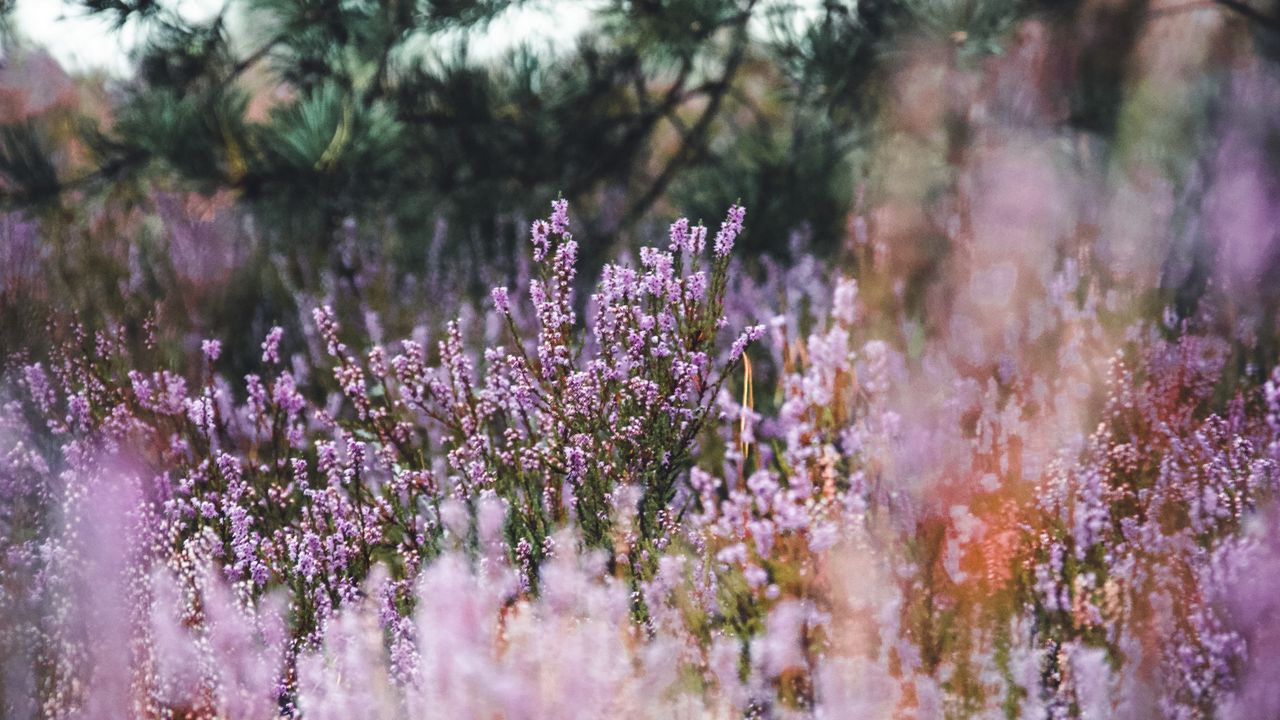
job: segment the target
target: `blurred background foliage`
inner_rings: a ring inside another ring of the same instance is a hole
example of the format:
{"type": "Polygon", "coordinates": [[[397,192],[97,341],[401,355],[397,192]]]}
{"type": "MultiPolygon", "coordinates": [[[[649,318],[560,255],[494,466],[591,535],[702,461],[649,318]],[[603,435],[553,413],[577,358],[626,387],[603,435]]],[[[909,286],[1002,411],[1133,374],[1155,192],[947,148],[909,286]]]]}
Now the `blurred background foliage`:
{"type": "MultiPolygon", "coordinates": [[[[1000,84],[990,65],[1024,44],[1029,21],[1053,56],[1046,83],[1062,111],[1050,120],[1069,141],[1087,144],[1098,166],[1137,155],[1163,157],[1161,171],[1176,176],[1199,117],[1211,113],[1211,97],[1183,114],[1165,112],[1128,62],[1155,17],[1186,9],[1156,0],[593,0],[582,32],[504,42],[493,34],[504,18],[534,9],[554,16],[568,5],[520,0],[227,0],[215,16],[194,23],[159,0],[77,0],[75,9],[141,34],[131,77],[69,76],[24,37],[2,4],[6,99],[0,132],[0,177],[10,267],[0,303],[6,346],[37,331],[47,308],[139,318],[163,310],[204,332],[251,338],[310,298],[331,298],[343,287],[367,306],[378,293],[430,303],[450,294],[479,296],[491,281],[514,274],[528,223],[559,195],[570,199],[588,267],[641,240],[652,242],[675,214],[714,221],[734,199],[750,208],[744,249],[749,257],[814,252],[854,268],[860,255],[850,248],[861,216],[907,198],[926,213],[955,181],[954,169],[974,142],[973,104],[947,101],[953,80],[1000,84]],[[920,66],[922,56],[940,80],[942,98],[903,96],[893,78],[920,66]],[[20,298],[22,251],[60,269],[20,298]],[[911,112],[942,109],[915,133],[911,112]]],[[[1267,3],[1200,2],[1228,19],[1217,43],[1271,52],[1279,15],[1267,3]]],[[[884,289],[919,303],[948,233],[916,218],[902,226],[912,246],[904,255],[912,287],[884,289]]]]}

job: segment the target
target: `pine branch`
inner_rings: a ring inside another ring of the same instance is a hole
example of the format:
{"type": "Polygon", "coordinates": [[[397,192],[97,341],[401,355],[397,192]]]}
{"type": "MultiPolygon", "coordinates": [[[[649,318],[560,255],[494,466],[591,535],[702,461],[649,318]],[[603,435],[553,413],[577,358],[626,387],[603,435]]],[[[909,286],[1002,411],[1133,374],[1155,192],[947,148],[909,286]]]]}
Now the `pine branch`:
{"type": "Polygon", "coordinates": [[[715,82],[705,86],[710,95],[707,105],[688,133],[683,136],[681,145],[649,187],[631,207],[625,215],[625,224],[629,224],[642,217],[664,193],[678,171],[701,151],[707,134],[746,54],[749,37],[748,26],[756,0],[751,0],[739,17],[734,34],[735,38],[720,78],[715,82]]]}

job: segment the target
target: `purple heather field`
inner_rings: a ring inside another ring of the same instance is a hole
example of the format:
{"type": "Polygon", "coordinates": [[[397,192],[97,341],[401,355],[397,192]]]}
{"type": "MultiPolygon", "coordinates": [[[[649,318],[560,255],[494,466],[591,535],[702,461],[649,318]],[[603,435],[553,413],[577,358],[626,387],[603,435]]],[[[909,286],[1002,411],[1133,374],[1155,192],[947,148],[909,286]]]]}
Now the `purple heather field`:
{"type": "Polygon", "coordinates": [[[1280,2],[1219,0],[600,0],[566,31],[531,23],[518,49],[493,49],[527,3],[498,0],[229,0],[221,14],[193,19],[156,0],[82,0],[67,7],[141,43],[120,57],[129,74],[64,64],[0,1],[0,718],[852,719],[1280,719],[1280,2]],[[479,56],[441,47],[486,31],[479,56]]]}

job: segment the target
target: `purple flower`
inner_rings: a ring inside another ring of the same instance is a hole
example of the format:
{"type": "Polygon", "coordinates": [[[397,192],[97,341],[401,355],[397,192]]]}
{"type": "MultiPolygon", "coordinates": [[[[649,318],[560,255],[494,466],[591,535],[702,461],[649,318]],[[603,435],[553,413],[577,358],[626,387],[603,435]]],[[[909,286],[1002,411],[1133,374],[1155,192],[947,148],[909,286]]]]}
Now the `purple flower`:
{"type": "Polygon", "coordinates": [[[313,318],[318,329],[326,344],[326,349],[329,355],[336,358],[345,355],[346,346],[338,340],[338,326],[334,312],[330,306],[326,305],[313,309],[313,318]]]}
{"type": "Polygon", "coordinates": [[[692,252],[693,248],[689,231],[689,222],[687,218],[680,218],[670,226],[669,234],[670,238],[669,248],[671,252],[677,253],[682,252],[692,252]]]}
{"type": "Polygon", "coordinates": [[[266,363],[277,364],[280,362],[279,353],[279,347],[283,334],[283,329],[278,326],[273,326],[267,334],[261,346],[263,351],[262,356],[262,362],[266,363]]]}
{"type": "Polygon", "coordinates": [[[833,294],[832,316],[840,322],[851,327],[857,319],[857,306],[858,286],[856,280],[848,279],[840,279],[833,294]]]}
{"type": "Polygon", "coordinates": [[[492,288],[491,295],[495,308],[500,314],[507,315],[510,313],[509,302],[509,295],[508,288],[504,286],[501,286],[492,288]]]}
{"type": "Polygon", "coordinates": [[[216,340],[203,340],[201,348],[204,355],[210,362],[214,362],[220,357],[222,348],[221,341],[216,340]]]}
{"type": "Polygon", "coordinates": [[[531,226],[531,237],[534,250],[533,254],[535,262],[542,262],[545,258],[547,252],[549,248],[549,243],[548,236],[551,228],[545,220],[540,219],[533,222],[531,226]]]}
{"type": "Polygon", "coordinates": [[[552,203],[553,211],[550,221],[551,231],[556,234],[562,236],[566,236],[568,232],[567,200],[563,199],[558,199],[552,203]]]}
{"type": "Polygon", "coordinates": [[[713,250],[716,257],[721,258],[726,257],[731,251],[737,237],[743,229],[743,222],[745,215],[745,208],[734,204],[730,209],[715,238],[713,250]]]}
{"type": "Polygon", "coordinates": [[[756,341],[763,337],[765,330],[764,325],[758,324],[749,327],[745,330],[734,340],[729,353],[729,357],[735,359],[741,356],[744,352],[747,345],[756,341]]]}

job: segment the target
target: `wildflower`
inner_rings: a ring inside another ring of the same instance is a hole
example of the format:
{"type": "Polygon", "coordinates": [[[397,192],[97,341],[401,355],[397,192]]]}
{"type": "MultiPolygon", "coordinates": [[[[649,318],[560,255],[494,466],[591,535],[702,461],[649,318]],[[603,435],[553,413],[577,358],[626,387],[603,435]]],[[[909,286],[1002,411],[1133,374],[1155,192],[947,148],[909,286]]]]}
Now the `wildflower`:
{"type": "Polygon", "coordinates": [[[201,349],[203,354],[210,362],[214,362],[220,357],[222,349],[221,341],[216,340],[206,340],[202,341],[201,349]]]}
{"type": "Polygon", "coordinates": [[[276,364],[280,363],[279,350],[280,343],[283,336],[283,329],[278,326],[273,326],[267,334],[261,346],[263,351],[262,356],[262,362],[267,363],[276,364]]]}
{"type": "Polygon", "coordinates": [[[558,235],[565,236],[568,232],[568,221],[567,210],[568,204],[565,199],[558,199],[552,203],[553,211],[550,222],[551,231],[558,235]]]}
{"type": "Polygon", "coordinates": [[[725,220],[721,225],[714,242],[714,253],[717,258],[726,257],[732,250],[735,240],[742,230],[745,210],[742,206],[734,205],[729,210],[725,220]]]}
{"type": "Polygon", "coordinates": [[[738,358],[744,353],[746,346],[760,339],[765,334],[765,327],[759,324],[750,327],[745,330],[736,338],[731,347],[729,354],[730,358],[738,358]]]}
{"type": "Polygon", "coordinates": [[[508,288],[504,286],[499,287],[494,287],[491,291],[491,295],[494,306],[497,312],[503,315],[510,315],[509,300],[509,295],[508,288]]]}

